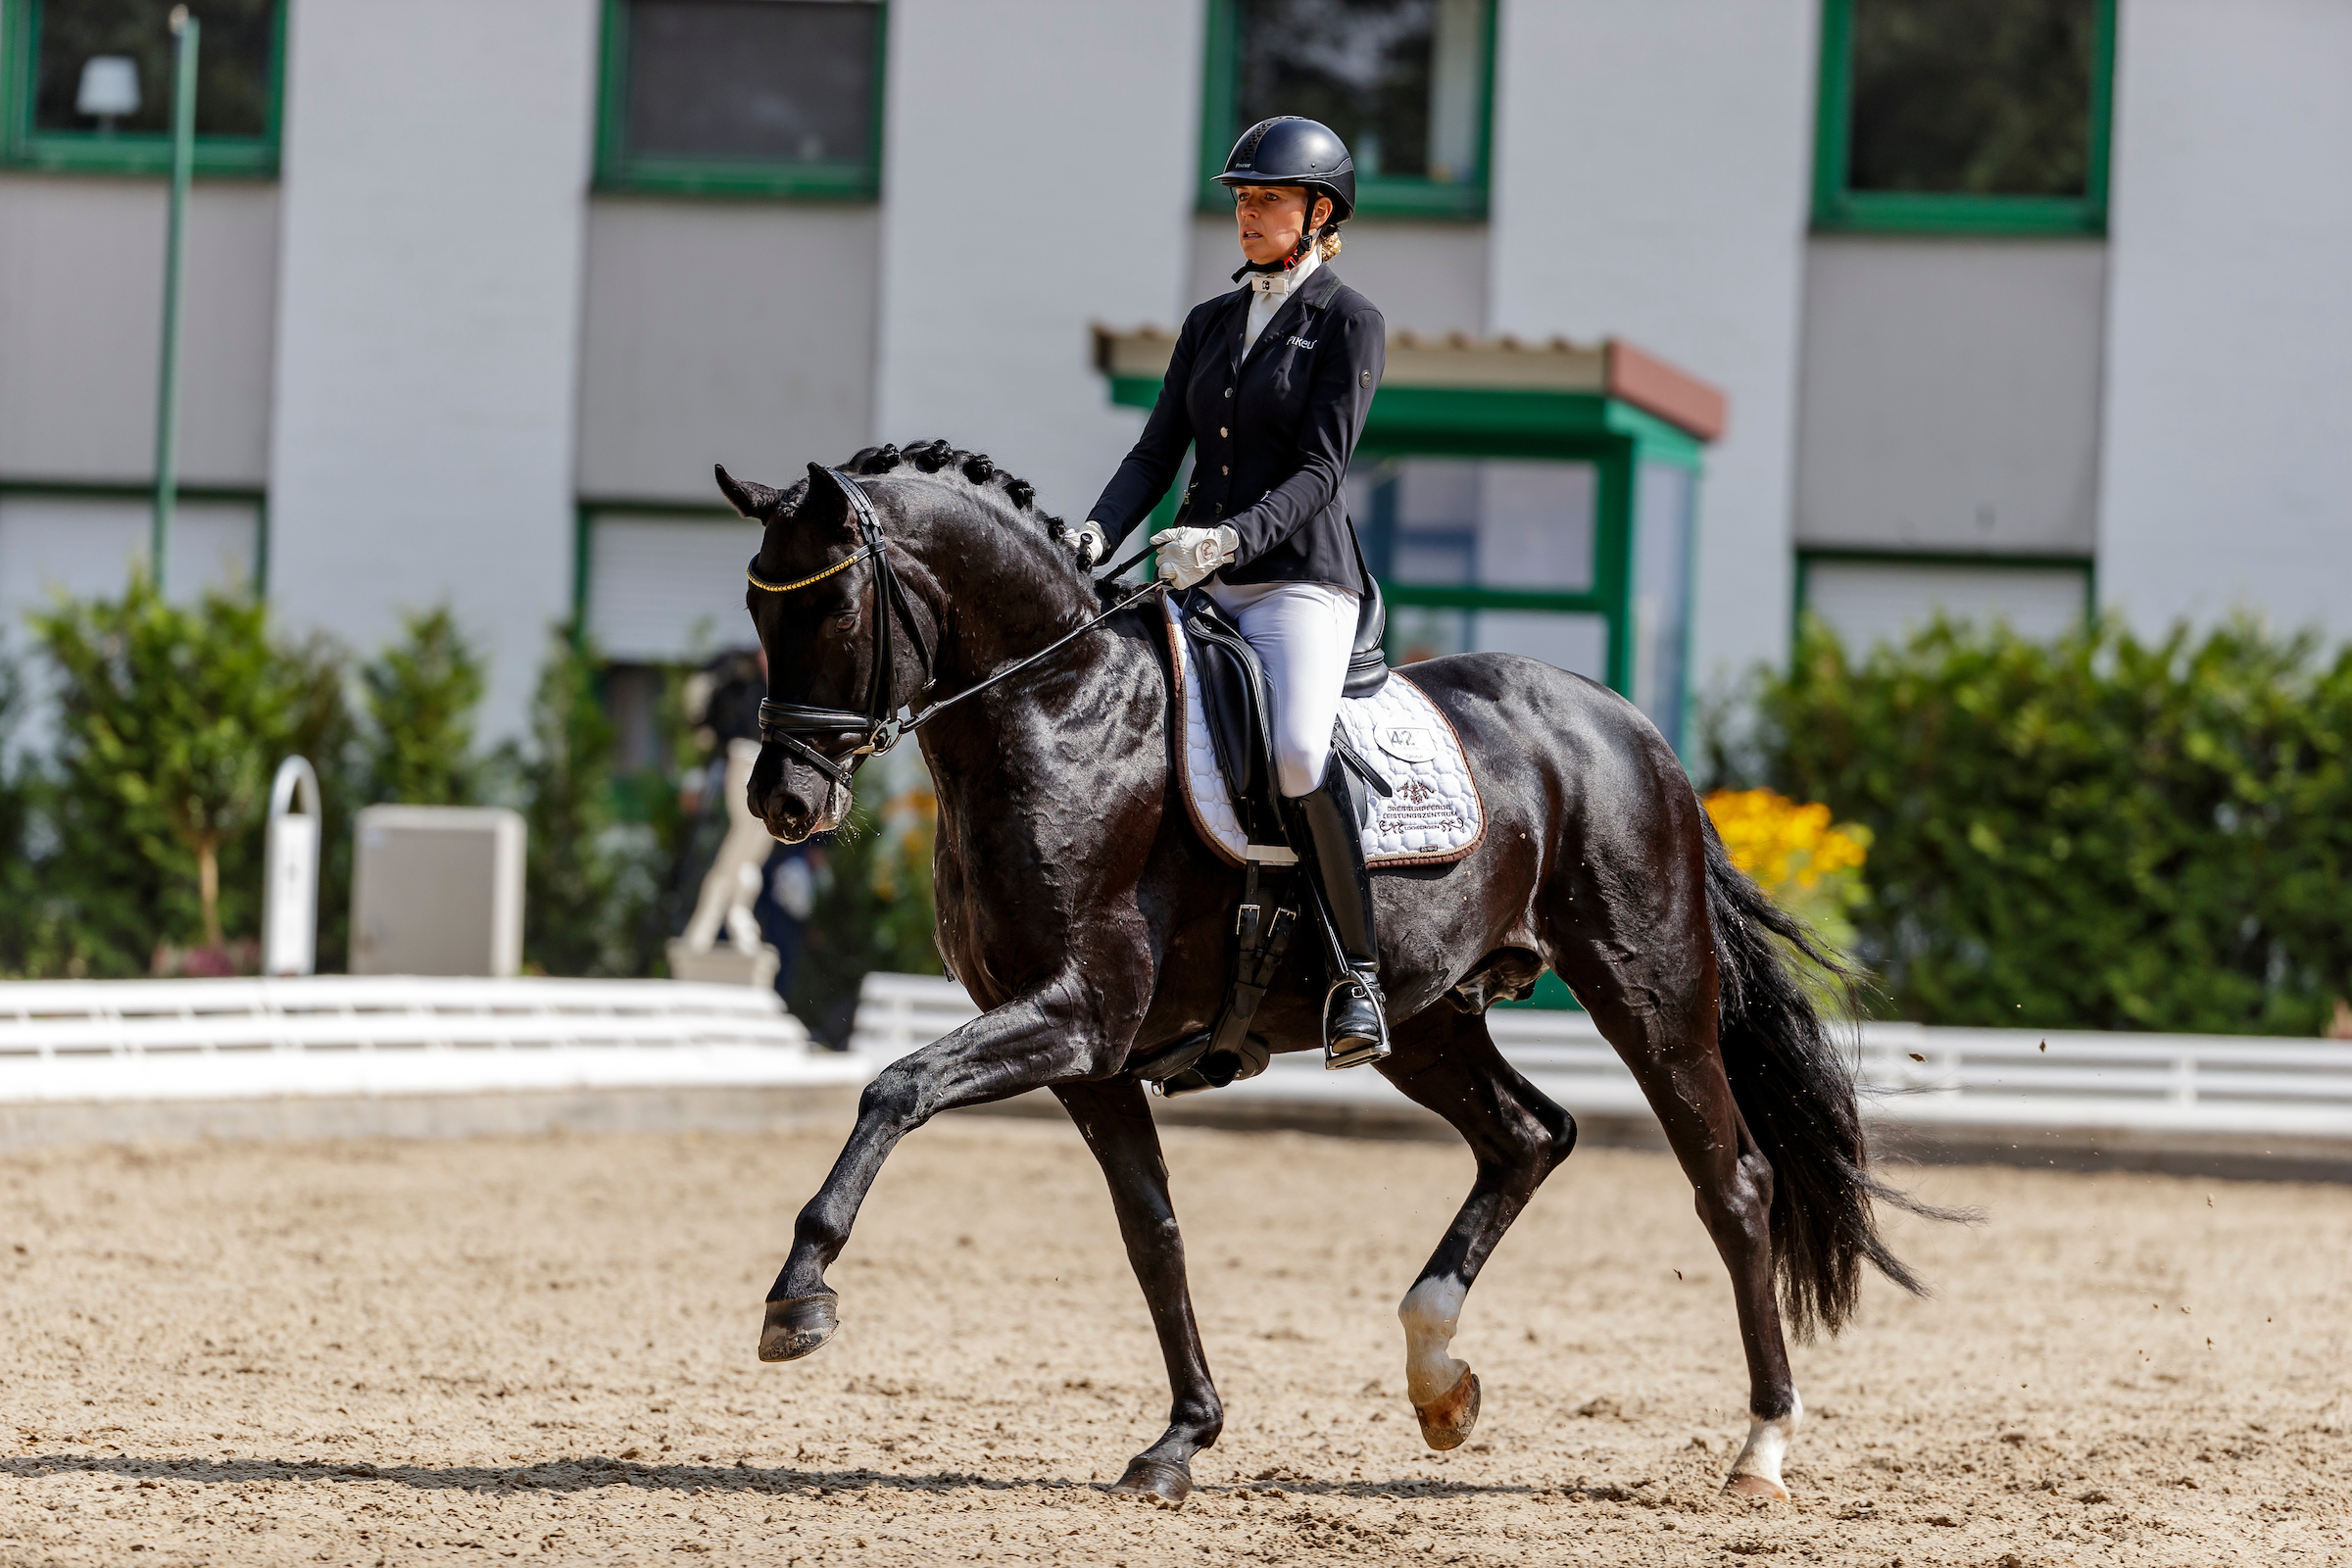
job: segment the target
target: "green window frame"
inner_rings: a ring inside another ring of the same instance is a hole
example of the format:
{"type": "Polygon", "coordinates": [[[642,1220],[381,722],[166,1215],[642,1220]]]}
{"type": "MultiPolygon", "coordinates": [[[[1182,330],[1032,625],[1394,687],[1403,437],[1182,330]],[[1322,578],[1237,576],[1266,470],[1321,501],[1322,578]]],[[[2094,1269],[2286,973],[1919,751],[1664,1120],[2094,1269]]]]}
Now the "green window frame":
{"type": "MultiPolygon", "coordinates": [[[[65,173],[170,176],[172,166],[172,137],[164,132],[43,131],[34,127],[40,9],[45,0],[0,0],[0,166],[65,173]]],[[[272,16],[264,132],[261,136],[197,135],[193,150],[193,173],[200,177],[271,178],[277,174],[282,118],[287,0],[279,0],[272,16]]]]}
{"type": "Polygon", "coordinates": [[[630,155],[626,145],[630,0],[604,0],[595,179],[598,190],[727,198],[874,201],[879,195],[888,78],[887,48],[890,25],[888,0],[870,0],[876,13],[869,158],[859,163],[813,165],[705,158],[651,158],[630,155]]]}
{"type": "MultiPolygon", "coordinates": [[[[1415,177],[1358,175],[1356,217],[1480,221],[1488,216],[1493,138],[1497,0],[1485,0],[1477,118],[1476,166],[1471,178],[1453,183],[1415,177]]],[[[1235,141],[1247,126],[1238,122],[1241,69],[1239,0],[1208,0],[1204,56],[1199,204],[1202,213],[1230,214],[1232,197],[1215,181],[1235,141]]]]}
{"type": "Polygon", "coordinates": [[[1853,0],[1823,0],[1812,216],[1814,231],[2005,236],[2102,237],[2106,234],[2117,13],[2116,0],[2095,0],[2088,119],[2090,139],[2084,193],[2080,196],[2049,196],[1857,191],[1846,188],[1851,117],[1853,0]]]}

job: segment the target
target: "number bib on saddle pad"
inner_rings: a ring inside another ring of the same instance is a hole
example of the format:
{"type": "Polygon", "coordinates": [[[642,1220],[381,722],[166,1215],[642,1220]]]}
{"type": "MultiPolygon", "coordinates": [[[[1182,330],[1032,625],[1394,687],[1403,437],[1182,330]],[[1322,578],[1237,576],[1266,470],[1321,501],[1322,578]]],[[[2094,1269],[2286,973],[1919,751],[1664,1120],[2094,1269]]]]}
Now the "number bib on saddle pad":
{"type": "MultiPolygon", "coordinates": [[[[1401,672],[1393,671],[1377,695],[1341,703],[1340,733],[1356,754],[1377,768],[1394,788],[1389,797],[1369,793],[1369,817],[1362,832],[1366,860],[1371,866],[1446,863],[1466,857],[1484,837],[1485,813],[1463,746],[1446,714],[1401,672]]],[[[1185,799],[1197,830],[1226,860],[1243,864],[1249,841],[1229,794],[1212,740],[1198,671],[1189,657],[1179,612],[1171,598],[1163,601],[1172,661],[1177,671],[1175,704],[1185,799]]]]}

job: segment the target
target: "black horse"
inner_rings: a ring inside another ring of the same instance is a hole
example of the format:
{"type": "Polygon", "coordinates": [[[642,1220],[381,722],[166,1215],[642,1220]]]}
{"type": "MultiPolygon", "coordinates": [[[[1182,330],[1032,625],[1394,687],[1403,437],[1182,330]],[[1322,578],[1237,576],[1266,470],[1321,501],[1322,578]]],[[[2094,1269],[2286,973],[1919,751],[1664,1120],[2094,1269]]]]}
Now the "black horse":
{"type": "MultiPolygon", "coordinates": [[[[1383,979],[1396,1024],[1385,1077],[1460,1131],[1478,1161],[1473,1190],[1401,1305],[1409,1396],[1432,1447],[1461,1443],[1478,1415],[1479,1380],[1446,1352],[1466,1292],[1508,1226],[1576,1143],[1574,1120],[1500,1057],[1482,1015],[1493,1001],[1526,995],[1546,963],[1568,984],[1633,1072],[1660,1120],[1732,1279],[1750,1380],[1751,1428],[1726,1489],[1782,1498],[1781,1458],[1802,1416],[1783,1331],[1836,1330],[1854,1308],[1864,1260],[1909,1290],[1920,1287],[1876,1233],[1872,1199],[1903,1200],[1870,1175],[1849,1073],[1776,947],[1809,938],[1733,866],[1670,747],[1637,709],[1603,686],[1521,657],[1475,653],[1413,664],[1409,678],[1443,708],[1468,748],[1489,818],[1484,840],[1464,861],[1376,873],[1383,979]]],[[[836,1298],[824,1280],[883,1161],[900,1139],[940,1111],[1052,1089],[1102,1164],[1174,1387],[1169,1428],[1128,1466],[1118,1488],[1178,1504],[1191,1490],[1189,1459],[1219,1437],[1222,1417],[1190,1303],[1180,1238],[1146,1091],[1129,1064],[1210,1025],[1227,992],[1240,880],[1196,834],[1173,768],[1163,622],[1154,601],[1115,615],[1047,660],[977,694],[919,732],[939,801],[935,876],[940,953],[985,1014],[884,1070],[862,1095],[857,1125],[825,1183],[799,1215],[789,1257],[769,1294],[760,1352],[764,1361],[808,1355],[836,1332],[836,1298]]],[[[771,707],[803,722],[766,743],[749,786],[750,807],[787,843],[836,827],[851,806],[847,773],[883,716],[944,703],[1099,616],[1113,600],[1060,543],[1068,530],[985,458],[932,444],[870,450],[781,491],[717,475],[727,499],[765,529],[746,599],[769,662],[771,707]]],[[[1253,1024],[1281,1052],[1320,1047],[1321,954],[1302,941],[1253,1024]]]]}

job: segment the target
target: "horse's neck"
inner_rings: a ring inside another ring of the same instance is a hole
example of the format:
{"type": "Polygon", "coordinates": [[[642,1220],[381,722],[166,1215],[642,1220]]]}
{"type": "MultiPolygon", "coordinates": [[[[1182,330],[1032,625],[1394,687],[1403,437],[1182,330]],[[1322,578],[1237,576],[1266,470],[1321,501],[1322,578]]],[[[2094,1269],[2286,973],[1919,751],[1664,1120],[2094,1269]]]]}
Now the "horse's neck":
{"type": "Polygon", "coordinates": [[[937,596],[936,612],[948,633],[939,656],[939,673],[953,682],[939,694],[947,697],[1038,651],[1102,610],[1093,591],[1057,564],[1038,560],[1037,547],[992,519],[942,531],[926,542],[920,555],[937,596]]]}

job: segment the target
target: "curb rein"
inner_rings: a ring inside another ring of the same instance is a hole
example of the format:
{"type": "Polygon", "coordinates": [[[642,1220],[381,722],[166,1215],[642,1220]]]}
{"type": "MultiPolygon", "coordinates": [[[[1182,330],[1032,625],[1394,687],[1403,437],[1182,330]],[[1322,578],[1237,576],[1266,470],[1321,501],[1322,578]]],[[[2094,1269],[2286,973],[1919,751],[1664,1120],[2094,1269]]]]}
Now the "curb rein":
{"type": "MultiPolygon", "coordinates": [[[[874,658],[863,710],[760,701],[759,715],[760,740],[778,745],[848,791],[857,761],[836,761],[800,737],[805,734],[862,734],[863,742],[846,754],[848,760],[887,754],[905,736],[956,705],[1031,667],[1162,587],[1156,579],[1044,648],[944,701],[929,704],[919,714],[903,705],[893,710],[895,617],[906,617],[926,677],[917,694],[934,682],[933,654],[915,634],[905,592],[890,562],[876,513],[859,483],[840,469],[824,468],[844,493],[857,519],[862,542],[858,551],[811,575],[789,583],[771,583],[759,576],[757,554],[745,570],[752,588],[779,595],[811,586],[870,557],[874,563],[874,658]]],[[[1097,580],[1113,580],[1151,553],[1149,544],[1097,580]]]]}

